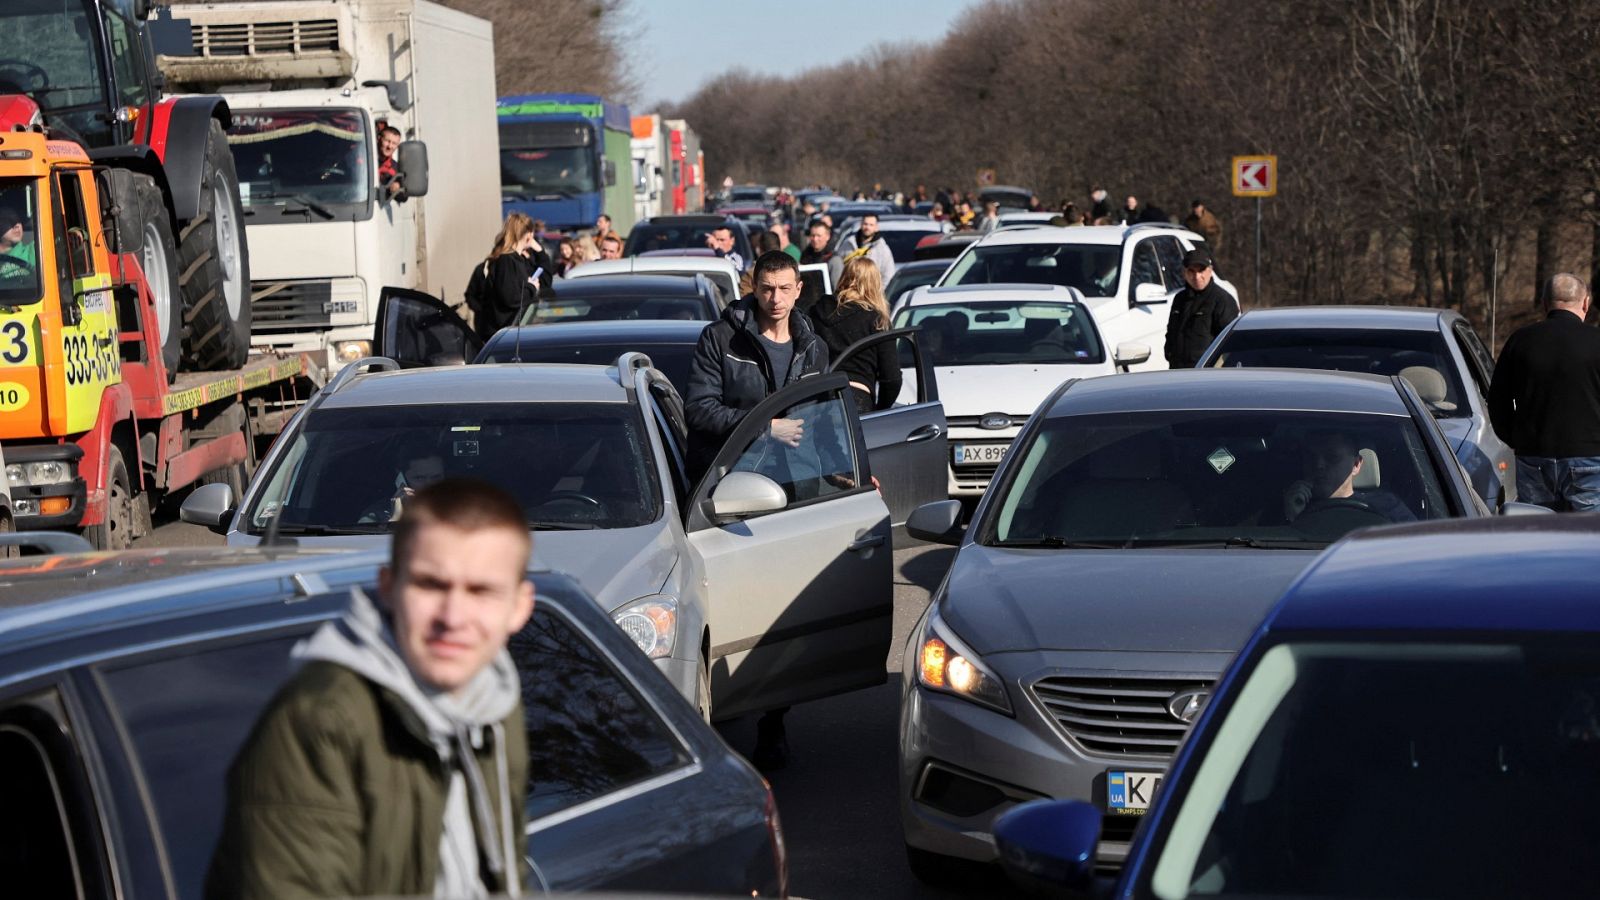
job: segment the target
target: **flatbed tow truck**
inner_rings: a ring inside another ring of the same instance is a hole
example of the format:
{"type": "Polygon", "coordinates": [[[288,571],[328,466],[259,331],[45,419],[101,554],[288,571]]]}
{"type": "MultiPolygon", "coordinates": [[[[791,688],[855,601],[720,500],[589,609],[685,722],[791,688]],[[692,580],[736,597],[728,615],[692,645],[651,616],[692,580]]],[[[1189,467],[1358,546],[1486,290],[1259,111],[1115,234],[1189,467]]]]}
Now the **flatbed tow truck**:
{"type": "MultiPolygon", "coordinates": [[[[151,508],[166,494],[198,483],[228,482],[239,492],[254,470],[257,440],[275,435],[305,397],[296,395],[303,375],[319,385],[323,373],[304,355],[252,355],[240,369],[169,373],[163,357],[157,305],[136,253],[114,253],[121,229],[140,227],[136,218],[117,205],[111,170],[96,165],[76,142],[55,139],[40,128],[0,133],[0,211],[20,218],[20,239],[0,254],[0,435],[18,530],[57,529],[81,532],[98,548],[122,548],[149,529],[151,508]]],[[[0,247],[19,232],[0,232],[0,247]]]]}

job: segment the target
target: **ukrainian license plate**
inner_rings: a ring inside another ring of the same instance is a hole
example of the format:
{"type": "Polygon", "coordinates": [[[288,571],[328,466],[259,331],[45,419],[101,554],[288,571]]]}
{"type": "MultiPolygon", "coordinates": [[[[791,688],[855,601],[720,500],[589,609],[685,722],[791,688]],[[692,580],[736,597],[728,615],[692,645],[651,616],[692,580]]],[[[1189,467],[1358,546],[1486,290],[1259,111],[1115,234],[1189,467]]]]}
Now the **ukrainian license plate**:
{"type": "Polygon", "coordinates": [[[953,444],[952,449],[952,460],[954,465],[969,465],[998,464],[1003,460],[1009,445],[1005,444],[953,444]]]}
{"type": "Polygon", "coordinates": [[[1110,770],[1106,774],[1107,792],[1107,811],[1112,814],[1129,815],[1142,815],[1147,812],[1155,793],[1164,777],[1164,773],[1110,770]]]}

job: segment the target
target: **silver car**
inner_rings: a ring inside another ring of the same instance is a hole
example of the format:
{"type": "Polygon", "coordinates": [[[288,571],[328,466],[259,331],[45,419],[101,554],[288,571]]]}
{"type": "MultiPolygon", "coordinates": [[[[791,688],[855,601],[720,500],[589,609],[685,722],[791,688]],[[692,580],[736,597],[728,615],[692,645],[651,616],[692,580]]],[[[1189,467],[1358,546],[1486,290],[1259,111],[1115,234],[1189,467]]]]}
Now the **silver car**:
{"type": "Polygon", "coordinates": [[[1402,376],[1411,382],[1440,425],[1476,491],[1492,509],[1516,498],[1514,451],[1495,433],[1489,420],[1487,396],[1494,366],[1493,357],[1467,320],[1456,311],[1430,308],[1332,306],[1276,308],[1250,311],[1226,327],[1199,362],[1198,367],[1261,367],[1312,368],[1402,376]]]}
{"type": "Polygon", "coordinates": [[[1004,809],[1037,797],[1085,799],[1104,811],[1102,859],[1117,864],[1163,770],[1221,673],[1275,600],[1321,549],[1353,529],[1379,524],[1488,514],[1450,457],[1450,448],[1414,390],[1403,379],[1303,370],[1174,370],[1066,382],[1031,417],[963,534],[957,500],[935,503],[914,512],[907,526],[914,536],[960,545],[947,576],[909,638],[903,670],[900,745],[900,807],[908,857],[917,876],[938,883],[952,858],[993,860],[991,822],[1004,809]]]}
{"type": "Polygon", "coordinates": [[[183,506],[183,519],[224,529],[231,545],[290,539],[306,545],[384,543],[410,492],[444,477],[476,477],[505,488],[522,503],[535,533],[535,559],[573,575],[704,716],[725,718],[883,682],[892,618],[891,511],[871,481],[878,468],[887,491],[895,469],[926,470],[924,500],[942,496],[943,416],[936,401],[897,407],[861,421],[843,373],[810,378],[774,394],[731,434],[707,476],[693,484],[686,469],[682,403],[674,387],[641,353],[624,354],[612,367],[550,364],[492,364],[425,368],[422,363],[477,356],[476,339],[442,303],[425,295],[388,289],[380,306],[379,346],[399,359],[368,360],[344,370],[291,421],[237,504],[222,484],[198,489],[183,506]],[[779,449],[760,424],[781,416],[806,419],[807,440],[793,453],[779,449]],[[928,417],[936,417],[939,441],[915,439],[928,417]]]}

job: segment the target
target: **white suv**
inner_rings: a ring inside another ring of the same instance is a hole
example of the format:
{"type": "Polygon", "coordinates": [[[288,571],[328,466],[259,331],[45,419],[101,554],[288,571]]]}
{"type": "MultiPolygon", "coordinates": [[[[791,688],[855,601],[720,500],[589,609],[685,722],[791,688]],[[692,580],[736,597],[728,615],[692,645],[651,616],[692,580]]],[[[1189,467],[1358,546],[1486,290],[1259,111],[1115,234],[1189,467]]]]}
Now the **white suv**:
{"type": "MultiPolygon", "coordinates": [[[[1025,227],[1000,229],[973,243],[957,258],[937,285],[942,286],[974,286],[990,283],[1018,283],[1062,285],[1079,290],[1107,344],[1114,346],[1135,341],[1151,348],[1151,357],[1135,370],[1168,369],[1163,350],[1173,295],[1186,286],[1182,277],[1182,258],[1186,251],[1206,245],[1202,236],[1179,226],[1153,223],[1130,226],[1025,227]]],[[[1238,291],[1219,276],[1215,281],[1238,301],[1238,291]]]]}
{"type": "MultiPolygon", "coordinates": [[[[949,496],[956,498],[981,496],[1024,422],[1050,393],[1064,380],[1107,375],[1148,358],[1150,348],[1131,342],[1113,348],[1106,345],[1079,291],[1058,285],[990,284],[981,286],[918,289],[895,313],[893,328],[917,327],[919,343],[932,365],[949,427],[949,496]]],[[[916,402],[915,369],[903,369],[902,403],[916,402]]]]}

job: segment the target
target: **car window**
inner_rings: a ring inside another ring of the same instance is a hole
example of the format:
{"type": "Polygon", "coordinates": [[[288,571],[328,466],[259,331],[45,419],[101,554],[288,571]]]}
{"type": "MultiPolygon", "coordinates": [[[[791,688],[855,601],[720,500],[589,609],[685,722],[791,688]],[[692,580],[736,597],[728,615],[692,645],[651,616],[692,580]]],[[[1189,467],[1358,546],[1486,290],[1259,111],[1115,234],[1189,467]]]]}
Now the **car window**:
{"type": "Polygon", "coordinates": [[[1163,274],[1166,286],[1170,290],[1181,290],[1187,286],[1183,278],[1183,249],[1175,236],[1161,236],[1149,240],[1148,243],[1155,249],[1163,274]]]}
{"type": "Polygon", "coordinates": [[[686,457],[681,436],[683,432],[681,407],[674,412],[675,418],[670,418],[664,407],[662,397],[658,395],[658,385],[652,385],[647,404],[667,453],[667,462],[672,478],[675,495],[680,503],[684,501],[690,488],[686,465],[686,457]]]}
{"type": "Polygon", "coordinates": [[[730,470],[755,472],[767,476],[783,488],[790,504],[803,503],[854,490],[864,481],[853,437],[853,428],[844,404],[854,401],[838,392],[831,392],[820,398],[813,397],[791,406],[775,417],[800,423],[801,433],[796,447],[784,442],[765,430],[740,450],[730,470]]]}
{"type": "Polygon", "coordinates": [[[921,344],[936,365],[1028,364],[1088,364],[1105,362],[1104,352],[1087,309],[1078,303],[1054,303],[1019,301],[920,305],[902,309],[895,317],[895,327],[917,326],[921,344]]]}
{"type": "Polygon", "coordinates": [[[80,810],[91,808],[86,797],[81,765],[67,741],[67,732],[58,716],[61,709],[60,698],[53,692],[0,708],[0,763],[6,778],[4,816],[0,818],[0,861],[7,873],[6,895],[20,897],[59,897],[96,896],[107,887],[99,883],[105,875],[96,869],[103,857],[103,848],[83,845],[80,837],[98,831],[99,823],[81,821],[80,810]]]}
{"type": "Polygon", "coordinates": [[[1156,896],[1293,896],[1354,897],[1572,896],[1585,894],[1600,872],[1591,849],[1600,836],[1600,814],[1595,810],[1596,772],[1600,770],[1600,668],[1593,636],[1566,635],[1483,643],[1311,642],[1276,645],[1258,658],[1196,764],[1167,831],[1153,841],[1151,886],[1156,896]],[[1560,785],[1566,811],[1558,828],[1529,828],[1527,801],[1549,785],[1560,785]],[[1465,715],[1440,698],[1472,698],[1473,714],[1465,715]],[[1561,865],[1526,865],[1532,859],[1564,860],[1561,865]]]}
{"type": "Polygon", "coordinates": [[[642,696],[637,686],[578,628],[553,604],[540,604],[525,629],[511,637],[508,649],[521,674],[530,755],[527,817],[531,823],[578,804],[601,797],[690,763],[690,752],[642,696]]]}
{"type": "Polygon", "coordinates": [[[613,343],[597,341],[580,345],[540,344],[526,339],[519,344],[512,332],[498,335],[476,359],[475,363],[503,363],[515,360],[524,363],[559,363],[609,366],[614,364],[622,353],[633,351],[643,352],[649,356],[653,366],[663,373],[680,393],[685,392],[695,347],[695,343],[657,344],[634,341],[613,343]]]}
{"type": "Polygon", "coordinates": [[[997,511],[982,540],[997,545],[1058,546],[1080,543],[1116,547],[1251,542],[1321,546],[1358,527],[1447,517],[1458,513],[1449,507],[1422,436],[1409,416],[1243,411],[1178,411],[1057,417],[1046,420],[1021,452],[1020,464],[999,490],[997,511]]]}
{"type": "Polygon", "coordinates": [[[905,262],[913,260],[916,246],[921,240],[929,236],[941,233],[937,227],[931,227],[925,230],[899,229],[879,231],[889,248],[893,259],[897,262],[905,262]]]}
{"type": "Polygon", "coordinates": [[[941,267],[919,267],[914,268],[910,267],[899,267],[885,290],[885,296],[892,309],[903,296],[918,287],[928,286],[937,283],[945,270],[941,267]]]}
{"type": "Polygon", "coordinates": [[[129,663],[111,663],[99,671],[131,742],[134,755],[152,796],[157,822],[167,849],[178,896],[199,897],[224,815],[226,773],[269,699],[291,675],[290,649],[313,627],[308,625],[291,633],[195,648],[129,663]]]}
{"type": "Polygon", "coordinates": [[[1473,328],[1465,322],[1457,321],[1452,327],[1463,355],[1467,362],[1470,375],[1476,384],[1480,394],[1487,396],[1494,367],[1493,358],[1473,328]]]}
{"type": "Polygon", "coordinates": [[[1167,287],[1163,279],[1160,263],[1157,257],[1153,241],[1146,240],[1136,245],[1132,260],[1132,279],[1130,283],[1130,290],[1141,284],[1154,284],[1163,288],[1167,287]]]}
{"type": "Polygon", "coordinates": [[[245,513],[247,532],[261,535],[276,515],[280,534],[386,534],[411,492],[446,477],[476,477],[507,490],[522,505],[532,526],[550,529],[622,528],[650,524],[661,516],[661,495],[639,408],[623,403],[552,402],[548,403],[465,403],[312,409],[272,469],[262,475],[266,486],[245,513]]]}
{"type": "Polygon", "coordinates": [[[712,316],[707,300],[698,296],[593,295],[578,297],[562,297],[558,291],[555,297],[541,300],[525,310],[520,324],[551,324],[580,321],[653,320],[673,320],[706,321],[712,316]]]}
{"type": "Polygon", "coordinates": [[[1407,377],[1436,418],[1455,418],[1471,416],[1471,406],[1465,402],[1459,370],[1439,331],[1358,329],[1256,328],[1234,328],[1223,338],[1209,365],[1216,367],[1323,369],[1407,377]]]}
{"type": "Polygon", "coordinates": [[[1005,283],[1058,284],[1077,288],[1087,297],[1109,297],[1117,294],[1122,248],[1118,245],[1027,244],[1013,245],[978,246],[958,259],[940,283],[946,285],[1005,283]]]}

